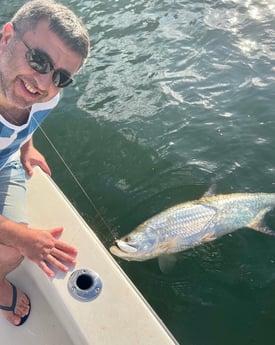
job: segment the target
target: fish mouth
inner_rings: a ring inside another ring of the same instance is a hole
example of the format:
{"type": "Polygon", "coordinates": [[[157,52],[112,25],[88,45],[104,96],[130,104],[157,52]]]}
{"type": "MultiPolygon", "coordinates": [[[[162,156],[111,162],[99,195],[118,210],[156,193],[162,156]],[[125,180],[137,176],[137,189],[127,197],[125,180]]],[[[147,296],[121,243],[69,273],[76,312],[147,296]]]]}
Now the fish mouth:
{"type": "Polygon", "coordinates": [[[130,256],[137,252],[138,250],[135,246],[131,245],[128,243],[122,240],[116,240],[112,246],[110,248],[110,252],[115,255],[119,257],[126,257],[127,255],[131,255],[130,256]]]}
{"type": "Polygon", "coordinates": [[[116,240],[115,242],[115,246],[122,251],[126,253],[133,253],[137,252],[138,249],[135,246],[128,243],[122,240],[116,240]]]}

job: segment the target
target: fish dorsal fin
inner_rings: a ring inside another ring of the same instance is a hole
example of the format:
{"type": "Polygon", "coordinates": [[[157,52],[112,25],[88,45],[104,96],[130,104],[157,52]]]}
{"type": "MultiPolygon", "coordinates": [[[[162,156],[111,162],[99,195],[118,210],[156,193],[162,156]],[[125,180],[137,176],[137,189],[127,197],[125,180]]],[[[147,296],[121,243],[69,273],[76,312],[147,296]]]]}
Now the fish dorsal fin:
{"type": "Polygon", "coordinates": [[[216,195],[217,187],[216,183],[213,183],[209,188],[203,195],[203,197],[208,197],[216,195]]]}

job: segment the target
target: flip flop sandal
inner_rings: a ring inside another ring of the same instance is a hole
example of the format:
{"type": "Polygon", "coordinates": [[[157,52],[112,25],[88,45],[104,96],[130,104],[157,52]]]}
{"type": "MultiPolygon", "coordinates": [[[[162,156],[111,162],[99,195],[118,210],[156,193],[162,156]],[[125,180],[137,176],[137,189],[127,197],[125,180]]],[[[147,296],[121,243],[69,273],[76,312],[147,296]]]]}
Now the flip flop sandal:
{"type": "MultiPolygon", "coordinates": [[[[17,299],[17,289],[10,281],[9,283],[11,284],[13,291],[13,296],[12,303],[10,307],[0,305],[0,309],[3,310],[8,311],[12,311],[14,313],[16,305],[17,299]]],[[[26,296],[29,301],[29,307],[30,305],[29,313],[23,317],[21,319],[20,323],[17,325],[14,326],[20,326],[25,323],[25,322],[28,318],[31,310],[31,307],[30,300],[26,294],[26,296]]]]}

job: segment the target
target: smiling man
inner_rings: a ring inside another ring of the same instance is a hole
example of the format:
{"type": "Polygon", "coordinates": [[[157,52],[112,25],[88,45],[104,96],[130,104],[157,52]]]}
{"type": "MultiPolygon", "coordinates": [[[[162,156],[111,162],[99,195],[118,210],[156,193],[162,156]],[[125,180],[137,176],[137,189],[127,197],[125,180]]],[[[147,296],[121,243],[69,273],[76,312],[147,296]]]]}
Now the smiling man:
{"type": "Polygon", "coordinates": [[[77,252],[76,248],[58,239],[64,228],[49,229],[45,230],[29,228],[25,212],[25,175],[33,175],[32,165],[39,165],[46,173],[51,174],[50,169],[42,154],[34,146],[32,140],[33,133],[48,114],[58,104],[61,89],[69,85],[72,79],[86,60],[89,50],[89,36],[81,20],[68,8],[51,0],[39,1],[33,0],[23,5],[10,21],[3,26],[0,38],[0,309],[9,322],[17,326],[23,324],[30,313],[31,305],[30,298],[23,292],[6,279],[6,275],[17,267],[25,256],[33,261],[50,277],[54,277],[54,272],[51,267],[66,272],[69,265],[74,265],[77,252]]]}

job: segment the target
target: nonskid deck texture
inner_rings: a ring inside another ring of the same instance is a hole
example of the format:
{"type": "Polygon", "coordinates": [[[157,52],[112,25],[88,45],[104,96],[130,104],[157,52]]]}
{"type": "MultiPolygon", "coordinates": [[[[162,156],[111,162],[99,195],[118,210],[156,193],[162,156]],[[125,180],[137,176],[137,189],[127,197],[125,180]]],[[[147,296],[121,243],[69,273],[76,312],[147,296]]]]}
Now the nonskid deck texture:
{"type": "Polygon", "coordinates": [[[47,278],[32,262],[25,260],[21,266],[10,275],[10,280],[27,293],[32,303],[32,309],[30,317],[24,325],[20,327],[11,326],[0,314],[1,344],[6,345],[49,345],[53,344],[66,345],[91,345],[95,344],[108,345],[138,344],[143,345],[166,345],[177,344],[176,341],[99,240],[55,184],[49,177],[36,168],[34,176],[28,181],[28,209],[31,228],[52,228],[63,225],[65,229],[62,239],[76,246],[79,251],[77,265],[67,275],[59,274],[52,280],[47,278]],[[68,280],[71,273],[79,269],[89,269],[99,274],[102,281],[102,291],[96,299],[88,302],[79,301],[70,294],[67,287],[68,280]]]}

